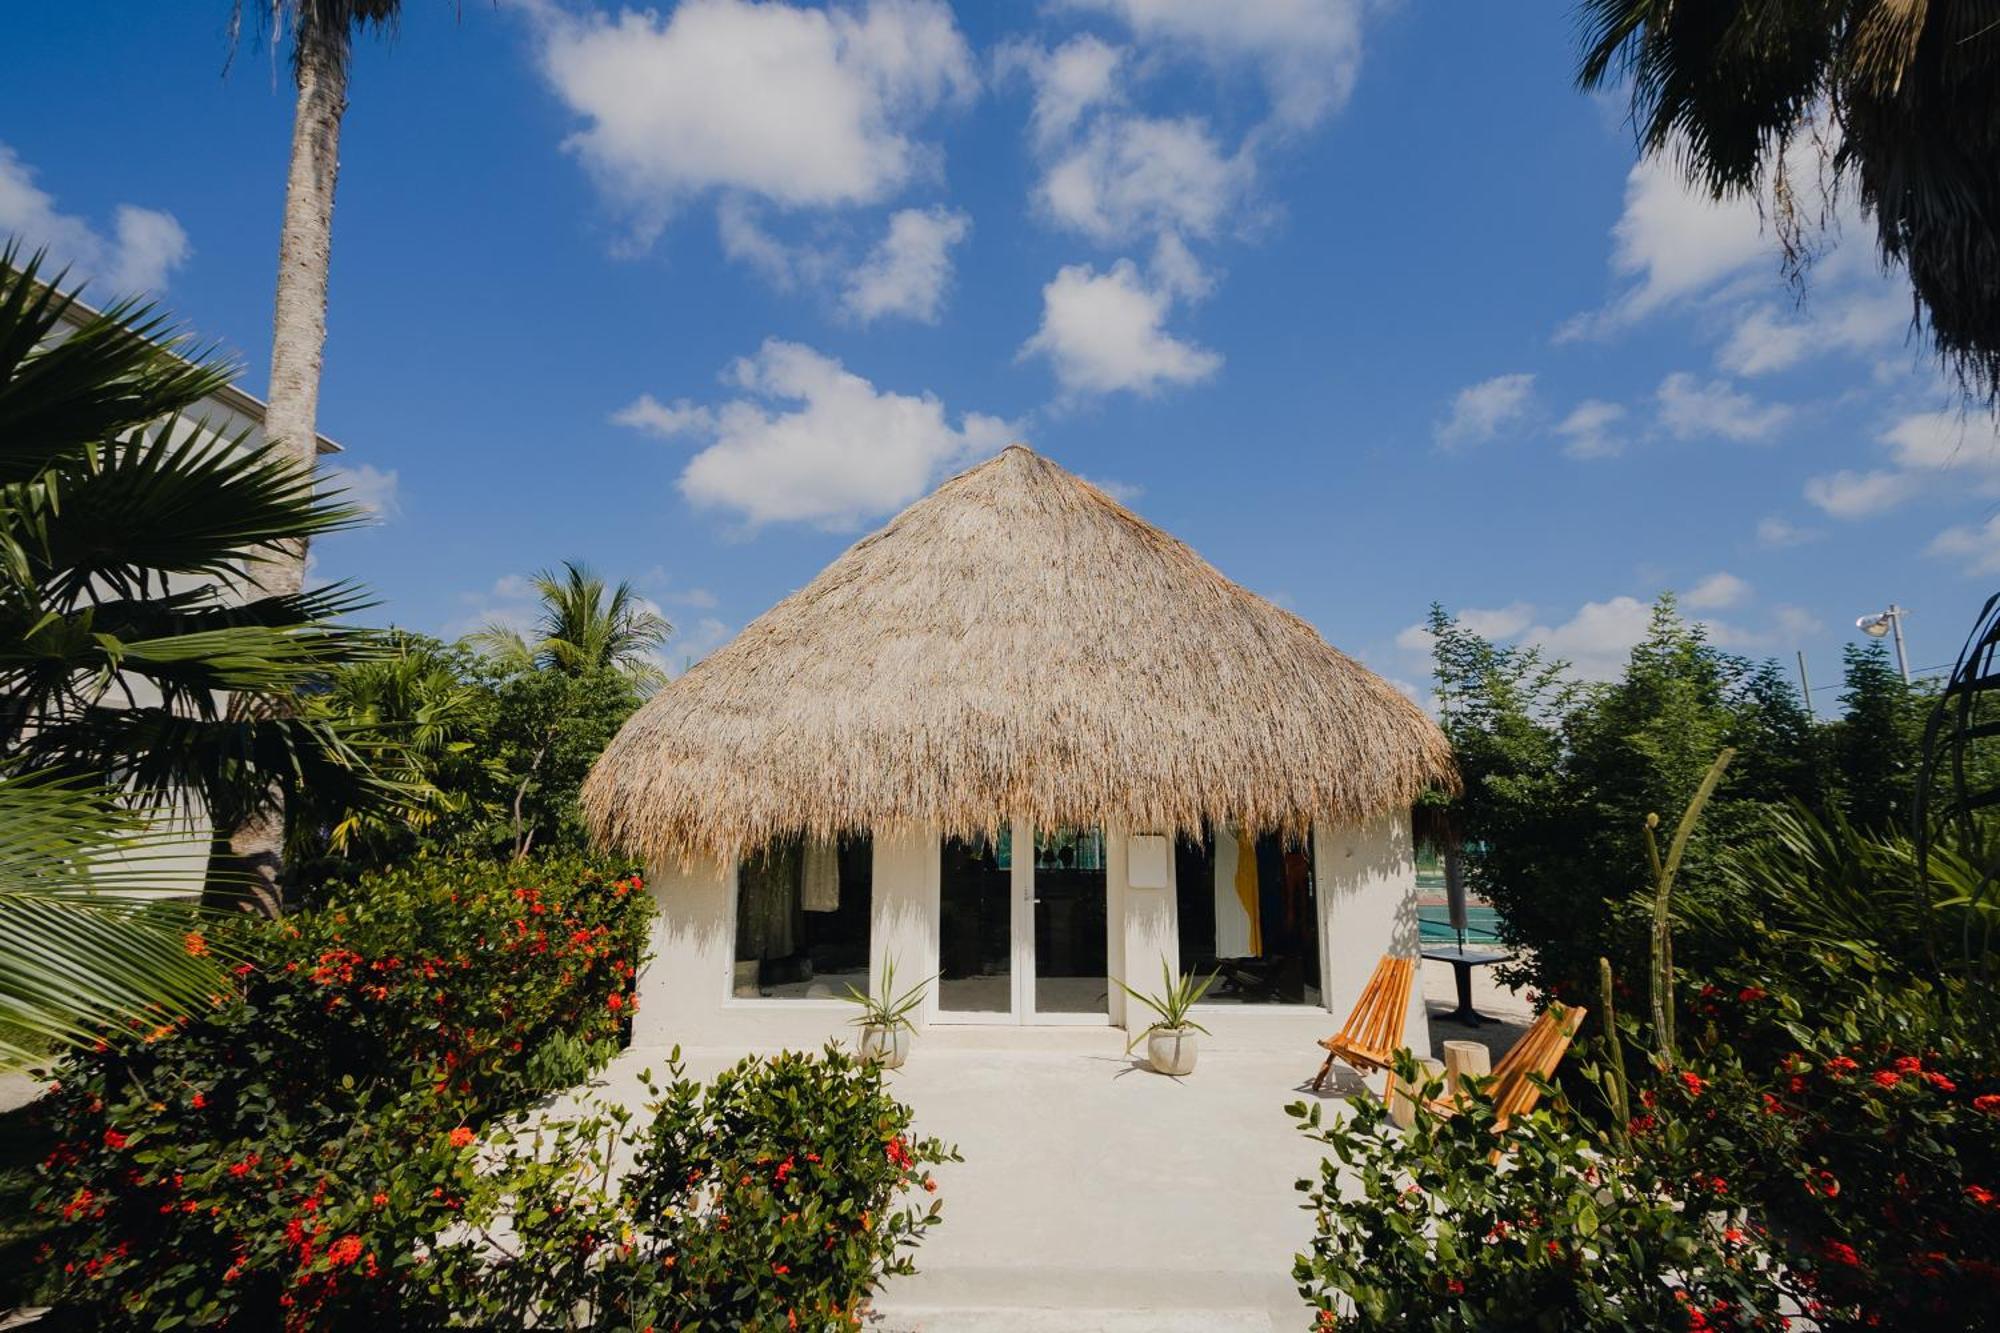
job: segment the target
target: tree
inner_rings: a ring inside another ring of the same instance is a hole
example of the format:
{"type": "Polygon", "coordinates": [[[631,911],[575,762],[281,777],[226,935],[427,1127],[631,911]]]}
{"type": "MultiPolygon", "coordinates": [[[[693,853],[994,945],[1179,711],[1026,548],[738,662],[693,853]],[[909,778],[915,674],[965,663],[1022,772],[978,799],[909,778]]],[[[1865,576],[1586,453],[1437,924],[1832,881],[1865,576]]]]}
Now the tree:
{"type": "Polygon", "coordinates": [[[1813,149],[1834,190],[1851,185],[1873,219],[1881,257],[1907,268],[1932,344],[1969,393],[2000,399],[2000,199],[2000,10],[1993,3],[1913,3],[1909,0],[1841,0],[1821,5],[1750,0],[1584,0],[1580,84],[1591,91],[1629,79],[1631,111],[1645,153],[1675,153],[1690,180],[1718,198],[1771,188],[1776,222],[1795,276],[1808,264],[1824,215],[1798,205],[1786,170],[1801,142],[1813,149]]]}
{"type": "MultiPolygon", "coordinates": [[[[359,32],[392,28],[400,14],[400,0],[254,0],[259,21],[278,34],[289,33],[296,100],[281,236],[265,426],[267,437],[292,455],[308,478],[317,461],[316,413],[324,347],[332,216],[352,38],[359,32]]],[[[261,897],[279,900],[285,830],[282,792],[275,792],[220,829],[232,859],[259,875],[261,897]]],[[[307,535],[302,533],[295,540],[261,553],[249,573],[268,596],[297,596],[304,587],[307,535]]],[[[232,34],[240,29],[244,0],[234,0],[232,34]]]]}
{"type": "Polygon", "coordinates": [[[345,583],[282,595],[240,587],[239,569],[282,544],[350,526],[361,512],[314,494],[311,479],[276,445],[250,449],[245,438],[215,435],[183,415],[229,378],[152,308],[121,302],[57,337],[74,298],[39,280],[39,256],[17,268],[9,248],[0,251],[0,767],[104,785],[145,805],[207,816],[217,828],[257,813],[301,786],[341,792],[356,806],[396,799],[346,730],[323,720],[293,715],[286,701],[330,670],[372,652],[370,635],[335,622],[363,604],[359,590],[345,583]]]}
{"type": "Polygon", "coordinates": [[[505,677],[499,686],[506,761],[517,779],[511,804],[512,854],[522,857],[534,846],[538,832],[574,820],[574,797],[595,758],[644,695],[666,678],[655,656],[672,627],[624,581],[611,588],[582,565],[566,561],[561,576],[542,570],[531,578],[542,602],[532,642],[511,627],[494,625],[476,637],[505,677]]]}
{"type": "Polygon", "coordinates": [[[1926,701],[1903,680],[1880,641],[1847,646],[1843,649],[1844,683],[1840,698],[1846,712],[1833,737],[1843,781],[1842,801],[1847,819],[1859,829],[1876,834],[1909,833],[1910,799],[1918,760],[1926,701]]]}
{"type": "Polygon", "coordinates": [[[564,562],[562,575],[540,570],[529,580],[541,602],[532,642],[512,627],[495,624],[473,638],[494,656],[578,676],[599,670],[615,670],[647,692],[664,682],[666,676],[655,655],[672,631],[671,625],[639,597],[627,581],[607,590],[603,580],[579,563],[564,562]]]}

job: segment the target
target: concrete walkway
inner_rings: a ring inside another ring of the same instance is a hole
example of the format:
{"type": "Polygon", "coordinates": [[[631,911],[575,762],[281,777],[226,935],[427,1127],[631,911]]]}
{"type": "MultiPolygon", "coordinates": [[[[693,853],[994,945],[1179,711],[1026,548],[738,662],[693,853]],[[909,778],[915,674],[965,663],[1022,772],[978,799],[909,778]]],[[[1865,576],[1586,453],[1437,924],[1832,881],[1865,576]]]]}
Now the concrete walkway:
{"type": "MultiPolygon", "coordinates": [[[[1303,1327],[1306,1313],[1290,1278],[1292,1256],[1306,1246],[1311,1226],[1293,1182],[1317,1174],[1319,1155],[1282,1110],[1289,1101],[1319,1097],[1333,1116],[1363,1085],[1345,1069],[1318,1095],[1307,1088],[1321,1055],[1313,1043],[1339,1025],[1325,1013],[1246,1008],[1201,1015],[1210,1028],[1195,1075],[1180,1081],[1155,1075],[1124,1053],[1123,1033],[1107,1028],[935,1028],[923,1033],[907,1066],[889,1075],[894,1093],[915,1109],[917,1130],[958,1145],[966,1161],[937,1171],[945,1219],[916,1254],[917,1276],[892,1280],[876,1300],[876,1327],[884,1333],[1055,1333],[1206,1330],[1249,1333],[1303,1327]]],[[[1526,1025],[1527,1007],[1486,981],[1474,993],[1481,1012],[1508,1021],[1471,1030],[1438,1018],[1453,1007],[1450,967],[1430,962],[1423,967],[1433,1043],[1472,1036],[1503,1051],[1526,1025]]],[[[664,1052],[634,1049],[620,1058],[597,1082],[599,1095],[637,1103],[639,1070],[664,1065],[664,1052]]],[[[706,1078],[742,1057],[742,1049],[683,1051],[690,1075],[706,1078]]]]}

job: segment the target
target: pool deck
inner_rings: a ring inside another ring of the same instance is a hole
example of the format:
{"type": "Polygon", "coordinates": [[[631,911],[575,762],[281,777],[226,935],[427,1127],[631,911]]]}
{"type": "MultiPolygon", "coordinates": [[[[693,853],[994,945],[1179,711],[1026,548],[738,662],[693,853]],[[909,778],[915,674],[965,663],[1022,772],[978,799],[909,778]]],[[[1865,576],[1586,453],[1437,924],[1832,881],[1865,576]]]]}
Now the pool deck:
{"type": "MultiPolygon", "coordinates": [[[[915,1256],[919,1274],[891,1281],[875,1302],[873,1327],[884,1333],[1072,1333],[1076,1330],[1253,1333],[1301,1327],[1304,1311],[1290,1278],[1291,1260],[1310,1234],[1294,1181],[1316,1173],[1319,1156],[1281,1109],[1290,1101],[1318,1097],[1335,1114],[1363,1083],[1343,1068],[1320,1095],[1308,1088],[1322,1055],[1314,1043],[1339,1024],[1323,1011],[1233,1008],[1201,1015],[1215,1036],[1204,1041],[1198,1070],[1184,1081],[1157,1076],[1125,1052],[1123,1034],[1111,1028],[935,1028],[923,1033],[907,1066],[889,1075],[894,1094],[915,1108],[917,1130],[957,1144],[966,1160],[937,1171],[945,1219],[915,1256]]],[[[1450,967],[1429,962],[1422,968],[1434,1051],[1442,1040],[1472,1038],[1501,1052],[1527,1024],[1528,1006],[1484,977],[1475,995],[1479,1008],[1500,1021],[1470,1030],[1442,1018],[1454,1005],[1450,967]]],[[[634,1105],[643,1098],[638,1073],[664,1064],[664,1051],[629,1050],[595,1082],[597,1094],[634,1105]]],[[[682,1051],[690,1075],[707,1077],[745,1055],[742,1049],[699,1048],[682,1051]]]]}

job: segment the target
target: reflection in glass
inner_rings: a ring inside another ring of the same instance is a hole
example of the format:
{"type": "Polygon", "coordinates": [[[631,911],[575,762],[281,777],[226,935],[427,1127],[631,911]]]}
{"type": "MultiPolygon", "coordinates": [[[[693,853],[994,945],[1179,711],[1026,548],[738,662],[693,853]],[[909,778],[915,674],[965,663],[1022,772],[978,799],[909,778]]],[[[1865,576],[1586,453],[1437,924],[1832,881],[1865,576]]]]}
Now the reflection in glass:
{"type": "Polygon", "coordinates": [[[1106,880],[1102,830],[1053,830],[1036,836],[1034,892],[1035,1010],[1041,1014],[1108,1014],[1106,880]]]}
{"type": "Polygon", "coordinates": [[[940,890],[939,974],[937,984],[937,1006],[942,1012],[1006,1014],[1012,1010],[1011,833],[1003,826],[999,838],[948,839],[943,843],[940,890]]]}
{"type": "Polygon", "coordinates": [[[1216,972],[1219,978],[1205,998],[1207,1002],[1321,1004],[1320,938],[1311,838],[1291,842],[1273,833],[1251,838],[1225,828],[1210,828],[1201,840],[1177,839],[1176,884],[1182,969],[1203,975],[1216,972]]]}
{"type": "Polygon", "coordinates": [[[845,998],[849,984],[867,989],[872,908],[872,841],[865,833],[831,842],[782,837],[739,862],[734,995],[745,998],[845,998]]]}

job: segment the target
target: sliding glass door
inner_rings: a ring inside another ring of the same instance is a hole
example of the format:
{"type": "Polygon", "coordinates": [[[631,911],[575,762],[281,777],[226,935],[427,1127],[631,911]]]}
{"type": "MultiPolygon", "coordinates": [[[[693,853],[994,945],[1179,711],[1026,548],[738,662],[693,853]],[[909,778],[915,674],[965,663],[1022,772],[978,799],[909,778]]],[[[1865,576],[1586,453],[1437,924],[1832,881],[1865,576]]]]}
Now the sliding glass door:
{"type": "Polygon", "coordinates": [[[1102,834],[1097,830],[1057,830],[1037,837],[1024,821],[1012,821],[994,837],[944,840],[940,850],[939,973],[936,985],[936,1021],[947,1023],[1107,1023],[1109,1010],[1107,891],[1102,834]]]}

